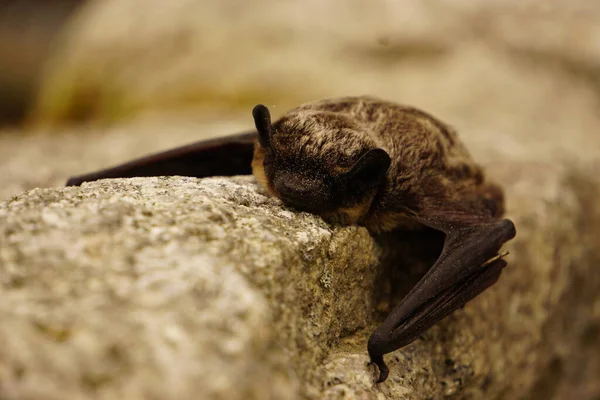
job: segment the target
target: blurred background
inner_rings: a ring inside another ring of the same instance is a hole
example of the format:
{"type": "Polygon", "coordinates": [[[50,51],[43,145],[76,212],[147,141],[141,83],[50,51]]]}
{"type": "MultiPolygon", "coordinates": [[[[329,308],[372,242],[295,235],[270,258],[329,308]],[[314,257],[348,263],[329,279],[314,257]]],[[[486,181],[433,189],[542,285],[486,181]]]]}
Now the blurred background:
{"type": "Polygon", "coordinates": [[[299,103],[327,97],[368,94],[421,107],[457,127],[478,157],[501,158],[507,151],[513,157],[552,157],[597,158],[600,146],[600,3],[587,1],[457,0],[408,1],[404,0],[305,0],[299,1],[237,0],[3,0],[0,9],[0,199],[34,187],[60,185],[70,176],[151,152],[211,136],[238,132],[252,127],[250,109],[259,102],[269,105],[276,116],[299,103]]]}
{"type": "Polygon", "coordinates": [[[74,10],[85,1],[81,0],[60,0],[51,2],[35,0],[3,0],[0,4],[0,123],[5,125],[10,124],[21,124],[30,110],[38,90],[43,62],[49,57],[51,43],[74,10]]]}

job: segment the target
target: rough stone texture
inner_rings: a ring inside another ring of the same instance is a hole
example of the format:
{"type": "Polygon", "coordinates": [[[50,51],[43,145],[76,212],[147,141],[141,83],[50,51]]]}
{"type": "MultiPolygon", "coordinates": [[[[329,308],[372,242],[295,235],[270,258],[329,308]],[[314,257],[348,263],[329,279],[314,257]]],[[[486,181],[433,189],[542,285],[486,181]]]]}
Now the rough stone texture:
{"type": "Polygon", "coordinates": [[[541,163],[512,164],[496,168],[500,181],[505,185],[510,199],[508,211],[518,227],[519,238],[510,246],[512,266],[503,275],[502,282],[465,313],[447,327],[443,326],[431,348],[439,358],[434,370],[436,374],[446,374],[445,391],[457,398],[512,398],[545,399],[578,398],[595,399],[600,393],[597,383],[600,344],[593,332],[600,321],[600,282],[596,273],[600,238],[600,206],[596,200],[600,191],[599,181],[594,175],[598,173],[598,165],[586,173],[576,172],[563,165],[541,163]],[[469,327],[467,335],[459,334],[465,327],[469,327]]]}
{"type": "Polygon", "coordinates": [[[338,351],[334,351],[326,361],[327,379],[323,399],[377,399],[384,398],[423,399],[436,398],[473,399],[597,399],[600,394],[599,378],[600,374],[600,277],[596,271],[600,256],[600,182],[597,178],[600,163],[586,170],[545,162],[515,163],[499,163],[490,164],[491,173],[506,189],[509,201],[508,213],[518,228],[517,238],[505,247],[510,250],[509,265],[498,284],[425,334],[422,340],[387,357],[391,371],[389,379],[374,391],[368,374],[356,367],[366,360],[358,351],[369,332],[361,332],[345,339],[338,351]]]}
{"type": "Polygon", "coordinates": [[[116,398],[206,398],[423,399],[443,397],[461,399],[565,398],[594,399],[600,394],[599,373],[600,282],[595,270],[600,259],[600,187],[598,163],[579,168],[552,162],[502,162],[490,162],[491,175],[505,186],[509,200],[508,211],[518,227],[518,237],[508,245],[510,264],[498,284],[425,334],[421,340],[387,357],[392,373],[385,383],[375,386],[364,343],[382,314],[375,312],[375,295],[382,290],[378,285],[378,247],[362,227],[332,228],[314,216],[283,209],[278,201],[263,195],[249,178],[199,180],[175,177],[101,181],[78,188],[36,189],[0,204],[0,336],[0,393],[7,398],[116,398]]]}
{"type": "Polygon", "coordinates": [[[228,399],[294,399],[311,388],[320,375],[320,365],[331,343],[342,335],[364,327],[372,315],[372,295],[378,250],[364,228],[350,227],[334,229],[309,213],[296,214],[282,208],[277,200],[259,193],[249,178],[197,180],[189,178],[139,179],[97,182],[78,188],[33,190],[0,205],[0,366],[0,397],[8,399],[120,398],[137,399],[179,398],[228,399]]]}

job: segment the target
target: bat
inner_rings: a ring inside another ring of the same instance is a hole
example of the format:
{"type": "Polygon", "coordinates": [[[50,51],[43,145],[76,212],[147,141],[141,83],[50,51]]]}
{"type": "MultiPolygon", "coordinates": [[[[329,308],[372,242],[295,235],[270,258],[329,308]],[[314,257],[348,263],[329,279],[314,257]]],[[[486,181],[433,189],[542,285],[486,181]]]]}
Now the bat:
{"type": "Polygon", "coordinates": [[[499,253],[501,246],[516,235],[515,225],[504,217],[504,196],[501,187],[485,178],[482,168],[476,164],[452,127],[419,109],[366,96],[322,100],[305,104],[291,110],[272,123],[268,108],[259,104],[252,111],[256,131],[205,141],[144,157],[121,165],[69,179],[66,185],[79,185],[83,182],[106,178],[145,176],[180,175],[198,177],[253,174],[270,195],[280,198],[286,206],[313,213],[334,224],[365,226],[373,235],[398,230],[433,229],[444,233],[444,244],[441,253],[431,267],[370,336],[367,349],[371,361],[379,371],[377,382],[384,382],[390,373],[383,356],[414,341],[434,324],[464,305],[496,282],[507,263],[499,253]]]}

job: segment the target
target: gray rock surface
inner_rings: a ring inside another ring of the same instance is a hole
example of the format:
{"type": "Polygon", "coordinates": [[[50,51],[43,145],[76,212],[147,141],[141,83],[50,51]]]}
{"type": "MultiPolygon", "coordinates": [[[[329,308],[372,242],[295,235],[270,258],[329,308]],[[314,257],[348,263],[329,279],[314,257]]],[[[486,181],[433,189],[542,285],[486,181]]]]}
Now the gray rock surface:
{"type": "Polygon", "coordinates": [[[598,330],[600,323],[600,277],[596,272],[600,254],[600,182],[597,177],[600,165],[578,170],[555,162],[496,162],[488,166],[493,177],[504,185],[508,198],[508,214],[517,226],[518,236],[507,245],[509,265],[497,284],[425,334],[422,340],[388,356],[391,373],[387,381],[373,389],[367,375],[354,372],[362,359],[357,351],[368,335],[347,337],[327,360],[328,385],[321,398],[334,399],[423,399],[440,398],[463,399],[596,399],[600,394],[598,379],[600,375],[600,344],[598,330]]]}
{"type": "Polygon", "coordinates": [[[104,181],[77,188],[32,190],[0,205],[0,285],[0,393],[3,399],[113,398],[294,399],[311,387],[321,375],[321,361],[336,338],[365,326],[372,316],[372,291],[379,250],[363,227],[332,228],[308,213],[296,214],[282,208],[277,200],[261,195],[249,178],[199,180],[178,177],[104,181]]]}
{"type": "Polygon", "coordinates": [[[518,227],[518,237],[508,245],[510,265],[495,286],[425,334],[421,340],[387,356],[392,373],[386,382],[375,386],[365,349],[366,338],[377,323],[375,296],[380,292],[380,249],[362,227],[333,228],[310,214],[287,211],[277,200],[264,196],[249,178],[144,178],[98,181],[79,188],[35,189],[0,204],[0,340],[0,393],[7,398],[208,398],[340,399],[517,398],[540,399],[571,397],[594,399],[600,392],[596,378],[600,372],[597,329],[600,324],[597,265],[600,234],[600,185],[592,165],[578,170],[555,163],[514,163],[490,164],[490,174],[507,188],[509,214],[518,227]]]}

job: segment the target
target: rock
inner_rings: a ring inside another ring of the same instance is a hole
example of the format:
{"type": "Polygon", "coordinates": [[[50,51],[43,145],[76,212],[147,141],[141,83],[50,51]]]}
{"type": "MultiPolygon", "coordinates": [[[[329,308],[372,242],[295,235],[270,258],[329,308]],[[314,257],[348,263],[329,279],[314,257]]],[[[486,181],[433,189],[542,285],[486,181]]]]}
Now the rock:
{"type": "Polygon", "coordinates": [[[518,237],[507,245],[510,263],[497,284],[432,329],[416,342],[385,357],[392,371],[386,383],[375,385],[365,349],[366,339],[381,317],[374,306],[389,272],[379,266],[380,250],[364,228],[334,228],[313,215],[285,210],[277,200],[264,196],[249,178],[141,178],[93,182],[80,188],[36,189],[0,204],[0,341],[0,394],[9,398],[117,398],[277,398],[352,399],[501,398],[594,398],[600,394],[596,378],[600,372],[598,329],[600,325],[600,284],[595,269],[600,256],[599,165],[575,167],[568,163],[490,161],[489,174],[507,188],[508,213],[518,227],[518,237]]]}
{"type": "Polygon", "coordinates": [[[4,398],[109,398],[296,399],[321,377],[321,361],[337,338],[365,326],[370,320],[373,304],[371,297],[379,250],[363,227],[332,228],[316,217],[305,213],[296,214],[282,208],[279,201],[260,194],[249,178],[199,180],[175,177],[103,181],[76,188],[32,190],[0,205],[0,297],[0,395],[4,398]]]}
{"type": "Polygon", "coordinates": [[[567,398],[596,399],[600,394],[597,378],[600,374],[600,277],[596,272],[600,254],[600,182],[597,178],[600,164],[579,169],[568,164],[500,162],[489,166],[490,174],[506,188],[508,202],[508,215],[517,225],[517,237],[507,245],[509,265],[496,285],[430,330],[421,340],[387,356],[391,372],[388,380],[373,390],[367,373],[355,371],[362,360],[357,350],[367,337],[368,332],[345,338],[340,346],[330,354],[326,361],[327,385],[320,398],[333,399],[426,399],[433,398],[478,399],[523,398],[532,399],[567,398]]]}
{"type": "Polygon", "coordinates": [[[517,163],[489,167],[507,190],[509,215],[518,227],[518,237],[510,246],[510,266],[503,274],[501,282],[479,299],[465,308],[465,314],[455,314],[453,323],[441,326],[431,345],[437,363],[434,367],[435,374],[445,375],[443,386],[456,398],[517,398],[540,399],[571,397],[593,399],[600,394],[595,377],[600,376],[600,343],[597,336],[591,335],[600,322],[600,280],[595,272],[600,248],[600,204],[595,200],[600,192],[600,182],[597,178],[598,164],[584,171],[578,170],[571,165],[555,163],[517,163]]]}

